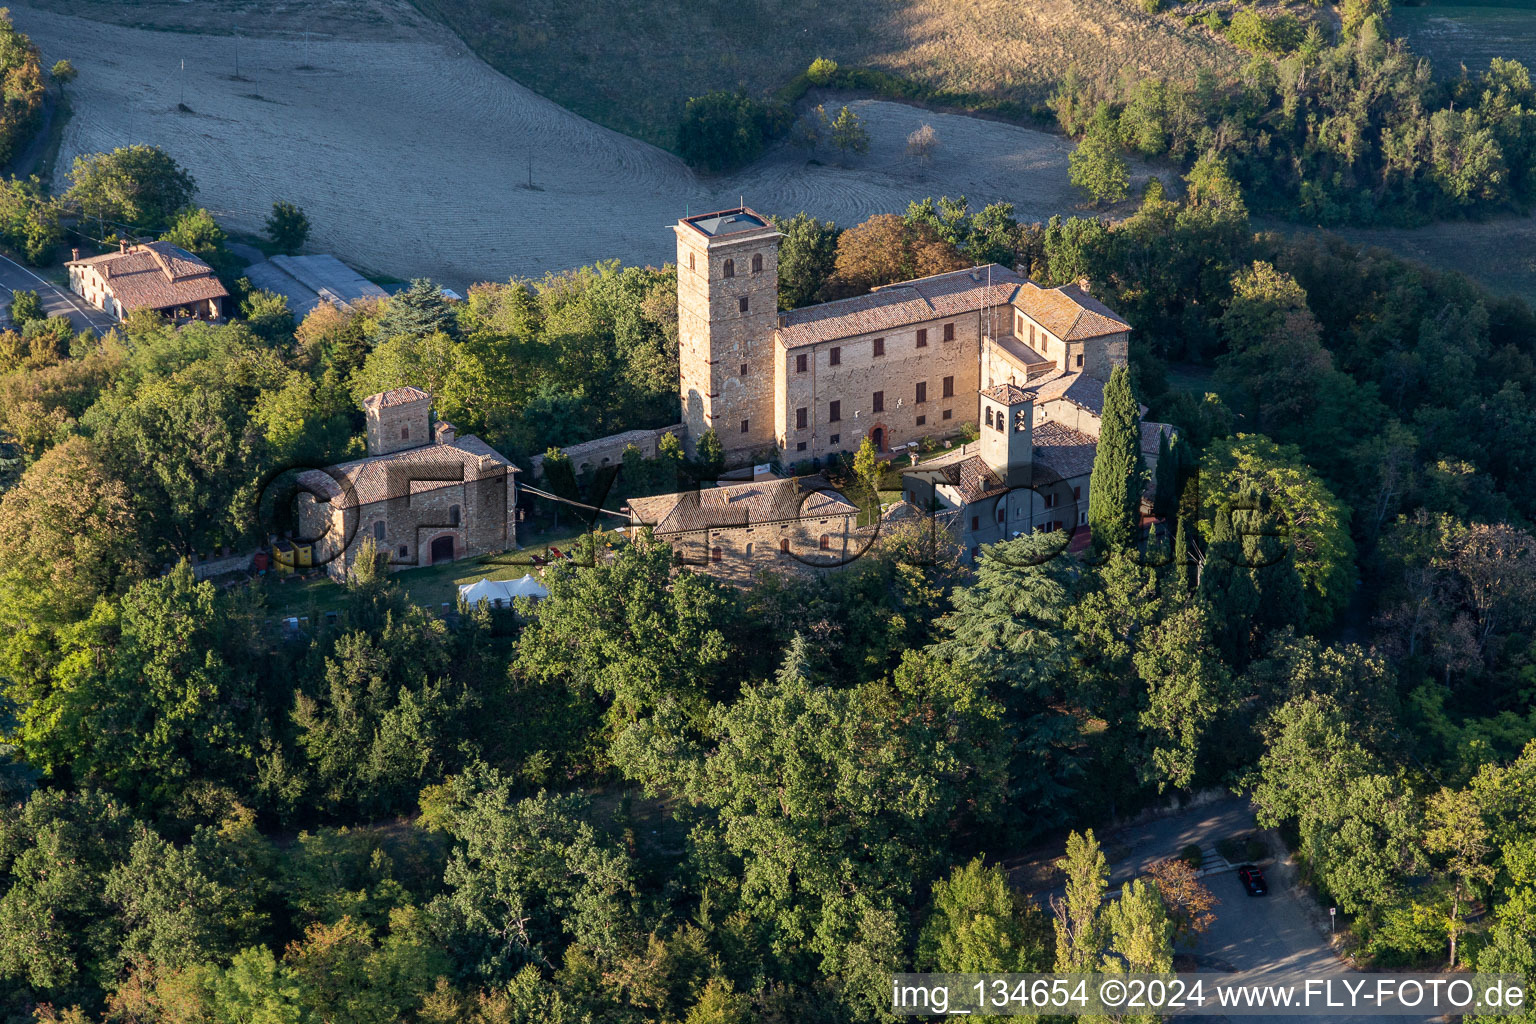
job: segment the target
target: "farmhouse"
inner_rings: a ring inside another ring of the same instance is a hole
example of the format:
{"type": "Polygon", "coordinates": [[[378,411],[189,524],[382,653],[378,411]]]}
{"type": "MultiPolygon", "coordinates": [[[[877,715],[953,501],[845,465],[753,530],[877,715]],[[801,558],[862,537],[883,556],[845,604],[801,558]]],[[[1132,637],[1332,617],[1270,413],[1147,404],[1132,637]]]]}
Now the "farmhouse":
{"type": "Polygon", "coordinates": [[[670,544],[685,563],[709,568],[710,573],[745,583],[761,568],[832,568],[858,558],[872,541],[874,531],[857,527],[858,508],[821,477],[769,478],[661,496],[629,499],[628,507],[636,530],[649,526],[657,538],[670,544]]]}
{"type": "MultiPolygon", "coordinates": [[[[777,280],[779,234],[766,217],[743,207],[681,219],[674,228],[677,244],[681,416],[691,444],[713,429],[732,462],[780,452],[783,462],[798,462],[856,450],[866,437],[883,453],[927,437],[957,434],[963,422],[978,424],[980,442],[904,472],[904,498],[915,507],[951,513],[970,558],[982,544],[1029,532],[1086,526],[1088,483],[1096,450],[1105,384],[1114,368],[1127,363],[1130,326],[1091,294],[1086,282],[1045,289],[1013,270],[992,264],[880,287],[864,295],[779,313],[777,280]]],[[[707,553],[711,567],[733,550],[710,529],[666,530],[659,502],[688,506],[676,495],[639,503],[635,513],[707,553]]],[[[1154,469],[1163,424],[1145,423],[1141,444],[1154,469]]]]}
{"type": "Polygon", "coordinates": [[[400,387],[364,399],[368,457],[300,474],[299,517],[302,536],[313,539],[317,564],[323,561],[332,577],[345,577],[365,539],[387,554],[392,569],[434,564],[474,555],[500,552],[516,546],[517,467],[476,436],[457,437],[453,425],[432,419],[430,394],[415,387],[400,387]]]}
{"type": "Polygon", "coordinates": [[[209,265],[176,245],[162,241],[131,245],[123,240],[118,251],[82,259],[76,249],[68,267],[70,288],[92,305],[122,319],[138,309],[153,310],[171,318],[219,319],[225,315],[228,294],[209,265]]]}

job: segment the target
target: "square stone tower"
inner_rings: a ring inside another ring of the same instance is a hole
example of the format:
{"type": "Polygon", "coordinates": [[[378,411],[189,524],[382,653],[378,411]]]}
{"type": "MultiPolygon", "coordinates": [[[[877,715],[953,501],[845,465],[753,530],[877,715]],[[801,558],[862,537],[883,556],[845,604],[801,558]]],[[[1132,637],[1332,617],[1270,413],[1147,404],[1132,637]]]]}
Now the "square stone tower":
{"type": "Polygon", "coordinates": [[[1033,458],[1032,434],[1033,408],[1033,394],[1015,385],[1006,383],[996,385],[981,392],[981,456],[991,470],[1009,487],[1029,486],[1031,482],[1033,458]]]}
{"type": "Polygon", "coordinates": [[[366,435],[368,454],[373,457],[432,443],[430,407],[432,399],[430,394],[414,386],[406,386],[369,396],[362,401],[366,417],[366,435]]]}
{"type": "Polygon", "coordinates": [[[780,235],[765,216],[743,207],[681,219],[676,226],[677,252],[681,421],[688,426],[688,451],[694,451],[700,437],[713,427],[728,457],[739,459],[775,444],[775,365],[773,354],[778,317],[777,259],[780,235]]]}

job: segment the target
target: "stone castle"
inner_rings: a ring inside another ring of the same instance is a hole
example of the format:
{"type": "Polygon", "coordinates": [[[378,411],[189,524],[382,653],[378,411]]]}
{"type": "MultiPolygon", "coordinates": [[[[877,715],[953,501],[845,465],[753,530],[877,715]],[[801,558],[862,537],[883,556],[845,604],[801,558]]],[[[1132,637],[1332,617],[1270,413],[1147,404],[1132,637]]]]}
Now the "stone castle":
{"type": "Polygon", "coordinates": [[[923,437],[957,433],[963,422],[981,423],[977,393],[1001,384],[1036,386],[1050,377],[1053,393],[1100,391],[1113,366],[1126,363],[1129,325],[1078,285],[1046,290],[1011,269],[991,265],[880,287],[868,294],[779,313],[777,283],[779,234],[766,218],[746,207],[682,219],[676,224],[681,417],[692,440],[713,428],[733,462],[777,448],[786,464],[856,449],[867,435],[882,452],[923,437]]]}
{"type": "MultiPolygon", "coordinates": [[[[1127,364],[1130,325],[1091,295],[1085,283],[1045,289],[1013,270],[995,264],[884,286],[863,295],[780,313],[777,286],[779,233],[765,216],[745,207],[680,219],[676,224],[681,418],[691,443],[713,428],[730,462],[743,463],[777,451],[785,465],[857,450],[866,436],[884,453],[929,436],[944,438],[969,421],[980,429],[980,441],[903,471],[903,496],[916,507],[952,511],[964,551],[973,558],[981,545],[1027,532],[1077,528],[1087,524],[1087,493],[1099,431],[1104,386],[1115,367],[1127,364]]],[[[727,523],[711,525],[692,515],[676,526],[672,543],[705,552],[714,564],[732,555],[790,555],[783,545],[731,544],[727,523]]],[[[1143,423],[1142,450],[1153,468],[1165,424],[1143,423]]],[[[662,515],[657,535],[669,533],[662,515]]]]}

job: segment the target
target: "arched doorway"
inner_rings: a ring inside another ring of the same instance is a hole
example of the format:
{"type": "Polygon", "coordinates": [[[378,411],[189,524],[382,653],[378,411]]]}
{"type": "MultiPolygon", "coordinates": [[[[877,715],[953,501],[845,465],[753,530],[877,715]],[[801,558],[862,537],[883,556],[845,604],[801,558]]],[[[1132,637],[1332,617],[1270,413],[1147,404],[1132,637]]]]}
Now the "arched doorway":
{"type": "Polygon", "coordinates": [[[885,429],[882,425],[872,428],[869,435],[877,451],[882,453],[886,451],[885,434],[885,429]]]}
{"type": "Polygon", "coordinates": [[[430,564],[437,564],[451,561],[455,558],[454,543],[454,537],[450,535],[446,535],[435,538],[430,544],[430,564]]]}

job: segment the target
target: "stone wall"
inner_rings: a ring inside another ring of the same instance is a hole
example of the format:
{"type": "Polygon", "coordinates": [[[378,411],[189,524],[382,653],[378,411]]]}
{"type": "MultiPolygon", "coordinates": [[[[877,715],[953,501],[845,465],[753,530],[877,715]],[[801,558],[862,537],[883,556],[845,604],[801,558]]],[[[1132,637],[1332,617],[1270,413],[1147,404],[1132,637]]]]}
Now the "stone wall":
{"type": "MultiPolygon", "coordinates": [[[[687,442],[687,427],[680,423],[665,427],[646,430],[634,430],[573,445],[560,450],[571,460],[573,469],[578,476],[596,470],[602,466],[621,464],[624,451],[633,444],[648,458],[656,457],[661,438],[670,432],[681,441],[687,442]]],[[[536,455],[529,460],[533,482],[543,479],[544,455],[536,455]]]]}
{"type": "Polygon", "coordinates": [[[365,406],[367,448],[369,455],[376,456],[421,446],[431,441],[430,419],[431,401],[430,396],[413,401],[387,406],[369,405],[365,406]]]}
{"type": "Polygon", "coordinates": [[[682,557],[685,566],[737,585],[747,585],[762,571],[800,574],[833,571],[861,558],[877,535],[872,527],[857,527],[855,515],[843,514],[821,518],[762,523],[659,535],[682,557]]]}
{"type": "Polygon", "coordinates": [[[689,451],[707,429],[715,429],[730,460],[739,461],[774,444],[774,334],[778,321],[778,234],[771,228],[710,238],[686,223],[676,225],[677,240],[680,395],[681,418],[689,429],[689,451]],[[732,262],[733,276],[725,276],[725,261],[732,262]],[[753,257],[761,257],[761,268],[754,271],[753,257]],[[747,311],[740,310],[741,299],[747,300],[747,311]]]}
{"type": "Polygon", "coordinates": [[[486,458],[478,470],[467,470],[465,482],[439,486],[349,508],[337,508],[302,493],[299,497],[301,531],[305,537],[316,537],[315,557],[332,577],[343,578],[351,568],[364,541],[370,538],[389,556],[391,570],[434,564],[433,543],[451,537],[453,560],[516,549],[516,474],[496,461],[486,458]],[[344,542],[346,550],[336,553],[344,542]]]}
{"type": "Polygon", "coordinates": [[[857,449],[864,437],[881,428],[885,450],[926,436],[943,437],[955,434],[963,423],[977,421],[982,315],[975,312],[906,326],[879,334],[872,333],[790,349],[780,347],[776,378],[780,397],[776,428],[783,460],[789,462],[857,449]],[[884,356],[874,356],[874,339],[884,338],[884,356]],[[945,324],[954,324],[954,340],[944,341],[945,324]],[[917,383],[926,384],[925,401],[917,402],[917,383]],[[917,347],[918,330],[926,330],[927,346],[917,347]],[[806,428],[798,427],[798,409],[806,409],[806,428]],[[874,410],[875,392],[882,393],[883,410],[874,410]],[[807,356],[806,372],[798,371],[798,357],[807,356]],[[950,378],[952,394],[945,398],[944,378],[950,378]],[[832,420],[832,402],[839,403],[837,420],[832,420]],[[831,363],[835,349],[839,364],[831,363]]]}

